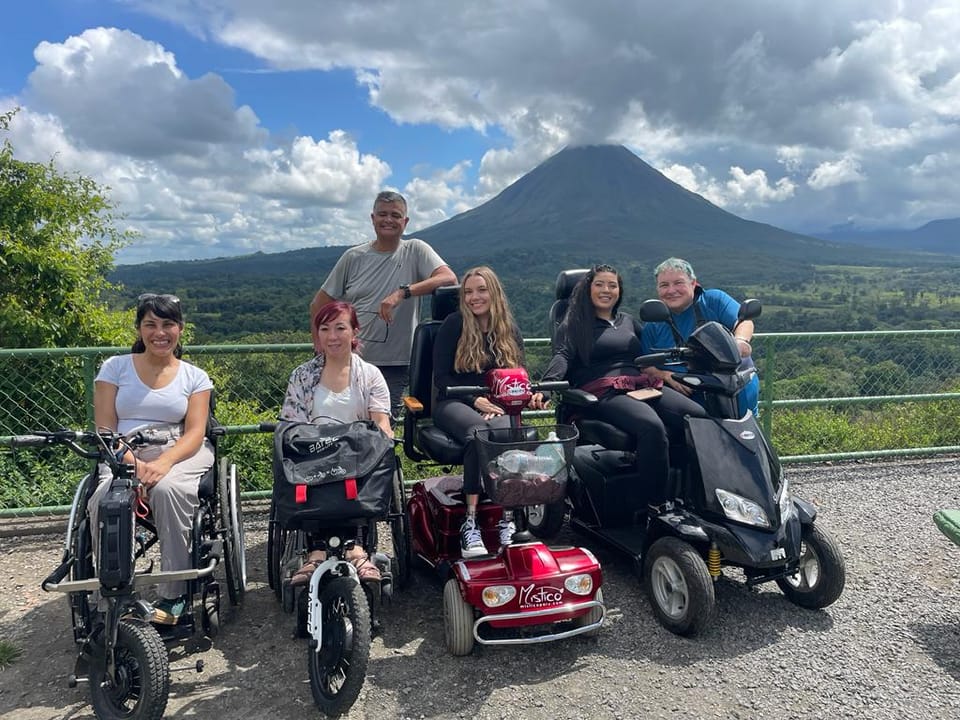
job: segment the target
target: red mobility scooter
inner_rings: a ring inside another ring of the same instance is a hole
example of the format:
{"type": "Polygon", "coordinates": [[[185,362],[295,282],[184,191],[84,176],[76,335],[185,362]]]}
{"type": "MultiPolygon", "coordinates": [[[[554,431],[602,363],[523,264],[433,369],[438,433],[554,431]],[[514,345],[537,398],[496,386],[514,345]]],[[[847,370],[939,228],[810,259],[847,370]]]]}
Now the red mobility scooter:
{"type": "MultiPolygon", "coordinates": [[[[454,655],[469,655],[475,644],[496,645],[549,642],[581,634],[596,635],[601,627],[605,611],[601,592],[602,574],[598,560],[586,549],[575,547],[550,547],[534,539],[526,530],[525,507],[563,500],[578,430],[570,425],[522,426],[520,416],[535,391],[564,389],[568,383],[548,383],[532,388],[525,369],[494,369],[487,374],[487,386],[448,388],[448,396],[484,392],[511,417],[511,428],[478,433],[477,442],[487,499],[478,506],[477,519],[490,555],[464,560],[460,553],[459,530],[466,512],[459,476],[437,477],[415,483],[408,506],[414,554],[447,579],[444,589],[444,625],[447,650],[454,655]],[[500,551],[497,524],[505,511],[512,512],[517,529],[512,542],[500,551]]],[[[406,399],[404,452],[415,461],[431,461],[446,465],[462,464],[463,447],[430,422],[432,339],[446,308],[455,308],[458,288],[440,288],[434,298],[433,319],[417,327],[411,366],[411,396],[406,399]]]]}

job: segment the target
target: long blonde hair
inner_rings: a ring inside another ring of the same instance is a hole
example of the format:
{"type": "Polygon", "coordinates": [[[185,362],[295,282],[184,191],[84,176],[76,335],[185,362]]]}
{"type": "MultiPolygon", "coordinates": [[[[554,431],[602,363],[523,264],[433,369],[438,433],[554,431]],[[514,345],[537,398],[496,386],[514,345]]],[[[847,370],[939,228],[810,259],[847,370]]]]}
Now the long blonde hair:
{"type": "Polygon", "coordinates": [[[492,269],[486,266],[479,266],[467,271],[462,278],[459,306],[463,321],[461,335],[458,342],[454,362],[455,372],[484,372],[487,346],[478,319],[466,304],[463,288],[469,278],[479,275],[485,282],[490,298],[489,344],[494,356],[496,368],[518,367],[522,365],[523,353],[516,339],[516,325],[501,283],[492,269]]]}

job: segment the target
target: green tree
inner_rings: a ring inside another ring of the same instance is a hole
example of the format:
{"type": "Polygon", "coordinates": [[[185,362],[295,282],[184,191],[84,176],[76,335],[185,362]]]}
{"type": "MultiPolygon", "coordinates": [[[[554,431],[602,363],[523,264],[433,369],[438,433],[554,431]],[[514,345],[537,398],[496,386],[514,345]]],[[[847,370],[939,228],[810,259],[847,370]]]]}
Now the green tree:
{"type": "MultiPolygon", "coordinates": [[[[115,252],[130,240],[132,233],[118,229],[113,204],[106,195],[107,190],[91,179],[78,174],[63,174],[51,161],[47,164],[16,160],[10,140],[5,137],[0,149],[0,344],[7,347],[46,347],[114,344],[126,339],[129,334],[127,319],[111,313],[101,299],[102,292],[116,289],[107,279],[115,252]]],[[[0,132],[7,132],[16,110],[0,115],[0,132]]]]}

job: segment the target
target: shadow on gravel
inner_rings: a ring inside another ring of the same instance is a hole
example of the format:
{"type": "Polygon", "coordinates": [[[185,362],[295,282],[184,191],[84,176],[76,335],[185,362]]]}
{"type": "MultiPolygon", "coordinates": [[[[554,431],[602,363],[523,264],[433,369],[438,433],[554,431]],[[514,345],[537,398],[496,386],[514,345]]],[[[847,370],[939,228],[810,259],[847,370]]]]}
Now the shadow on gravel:
{"type": "Polygon", "coordinates": [[[659,624],[641,583],[626,560],[608,550],[591,547],[602,563],[605,578],[604,595],[608,608],[608,620],[600,637],[600,654],[631,659],[641,657],[665,666],[683,666],[705,659],[728,659],[746,655],[780,642],[785,634],[804,633],[828,633],[834,626],[833,620],[828,612],[801,608],[788,601],[773,582],[754,589],[748,589],[734,577],[722,577],[715,586],[716,605],[711,626],[699,636],[692,638],[677,636],[659,624]],[[616,637],[609,637],[612,625],[616,637]]]}
{"type": "Polygon", "coordinates": [[[910,628],[918,643],[935,664],[947,673],[956,681],[960,681],[960,620],[951,624],[942,623],[930,624],[912,624],[910,628]]]}

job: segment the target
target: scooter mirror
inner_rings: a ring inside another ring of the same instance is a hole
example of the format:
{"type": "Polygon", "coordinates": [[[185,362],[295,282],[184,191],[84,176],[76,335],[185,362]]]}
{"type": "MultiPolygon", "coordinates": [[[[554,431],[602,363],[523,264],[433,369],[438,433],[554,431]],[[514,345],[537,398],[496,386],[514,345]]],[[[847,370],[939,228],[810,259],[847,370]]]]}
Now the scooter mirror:
{"type": "Polygon", "coordinates": [[[738,314],[738,322],[755,319],[761,315],[762,309],[762,303],[757,299],[746,299],[740,306],[738,314]]]}
{"type": "Polygon", "coordinates": [[[643,302],[640,309],[640,318],[646,322],[664,322],[670,320],[670,312],[666,305],[659,299],[650,299],[643,302]]]}

